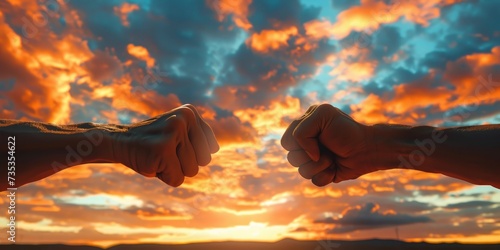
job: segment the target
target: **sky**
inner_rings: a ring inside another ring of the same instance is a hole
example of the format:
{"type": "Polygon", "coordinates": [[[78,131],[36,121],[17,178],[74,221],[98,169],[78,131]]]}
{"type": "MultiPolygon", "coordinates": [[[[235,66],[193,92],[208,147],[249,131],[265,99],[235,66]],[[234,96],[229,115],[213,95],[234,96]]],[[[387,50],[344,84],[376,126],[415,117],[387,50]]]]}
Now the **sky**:
{"type": "MultiPolygon", "coordinates": [[[[18,243],[59,243],[107,246],[122,243],[181,243],[230,240],[271,241],[287,238],[306,240],[335,239],[350,240],[380,238],[436,242],[498,242],[500,238],[500,191],[490,186],[479,186],[441,175],[409,170],[394,170],[372,173],[353,180],[320,188],[301,177],[287,161],[279,140],[287,125],[314,103],[331,103],[364,124],[389,123],[414,125],[455,126],[500,123],[500,14],[500,1],[420,0],[311,0],[187,0],[183,1],[137,0],[86,1],[82,0],[7,0],[0,3],[0,119],[32,120],[61,124],[88,122],[129,124],[160,114],[185,103],[193,103],[212,127],[222,147],[210,164],[178,188],[169,187],[157,179],[144,177],[120,164],[87,164],[64,170],[46,179],[23,186],[18,191],[18,243]]],[[[3,232],[7,221],[6,213],[1,212],[0,223],[3,232]]],[[[6,195],[1,195],[0,206],[6,206],[6,195]]]]}

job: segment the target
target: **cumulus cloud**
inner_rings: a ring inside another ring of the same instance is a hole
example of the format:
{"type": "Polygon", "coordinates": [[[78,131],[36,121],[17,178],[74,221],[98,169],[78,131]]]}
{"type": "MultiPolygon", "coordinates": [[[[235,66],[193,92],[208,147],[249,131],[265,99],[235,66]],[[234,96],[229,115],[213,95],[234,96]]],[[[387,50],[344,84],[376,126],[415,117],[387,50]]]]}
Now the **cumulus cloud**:
{"type": "Polygon", "coordinates": [[[450,204],[446,206],[446,208],[455,209],[480,208],[484,207],[488,207],[496,205],[500,205],[499,204],[494,202],[481,200],[476,200],[478,201],[471,201],[459,203],[450,204]]]}
{"type": "Polygon", "coordinates": [[[415,216],[404,214],[398,214],[393,212],[385,213],[381,213],[379,210],[379,206],[373,203],[367,203],[364,205],[348,209],[343,213],[341,218],[336,219],[330,218],[314,221],[317,223],[324,223],[333,224],[336,226],[329,232],[334,233],[345,233],[360,230],[374,229],[376,228],[405,225],[416,223],[423,223],[430,222],[433,220],[426,216],[415,216]]]}
{"type": "Polygon", "coordinates": [[[499,122],[499,111],[500,34],[498,30],[498,2],[437,0],[427,1],[378,1],[374,0],[309,2],[296,0],[264,1],[239,0],[133,1],[57,1],[57,5],[47,6],[37,1],[0,1],[0,118],[32,120],[60,123],[88,122],[130,123],[159,114],[184,103],[194,104],[213,129],[222,146],[210,164],[178,188],[168,187],[155,178],[148,179],[119,164],[87,165],[68,169],[41,181],[23,186],[23,219],[33,230],[20,230],[26,242],[43,242],[92,243],[102,245],[150,240],[160,242],[193,241],[192,235],[215,235],[231,240],[235,233],[251,237],[258,232],[272,240],[290,236],[289,229],[300,228],[292,235],[305,240],[329,236],[357,239],[391,235],[393,226],[406,225],[405,239],[419,240],[436,239],[491,239],[498,230],[498,192],[444,176],[409,170],[379,171],[349,182],[317,188],[297,174],[297,169],[287,163],[286,154],[279,144],[279,137],[286,127],[312,103],[330,102],[363,123],[390,122],[394,123],[455,125],[499,122]],[[62,227],[79,228],[79,233],[60,231],[62,227]],[[319,213],[328,219],[313,222],[319,213]],[[79,204],[67,202],[69,198],[81,200],[79,204]],[[118,233],[105,235],[103,228],[118,233]],[[103,205],[104,199],[111,199],[111,204],[103,205]]]}
{"type": "Polygon", "coordinates": [[[109,52],[100,51],[96,51],[92,58],[82,64],[83,68],[87,71],[93,81],[100,82],[107,80],[109,80],[117,75],[119,70],[122,68],[120,60],[115,57],[117,56],[110,55],[109,52]]]}
{"type": "Polygon", "coordinates": [[[364,31],[371,33],[382,25],[396,22],[399,18],[403,17],[408,21],[416,23],[425,26],[429,26],[429,21],[440,16],[440,7],[452,4],[459,1],[448,0],[418,1],[396,1],[387,3],[383,1],[369,0],[362,0],[360,5],[354,5],[343,11],[337,17],[337,21],[333,23],[327,20],[314,20],[309,23],[310,33],[314,33],[316,36],[333,37],[340,39],[347,37],[351,32],[355,31],[359,32],[364,31]]]}
{"type": "Polygon", "coordinates": [[[209,122],[218,140],[221,144],[244,143],[251,143],[255,141],[256,132],[254,128],[250,124],[242,122],[241,120],[233,116],[228,117],[223,117],[209,122]]]}

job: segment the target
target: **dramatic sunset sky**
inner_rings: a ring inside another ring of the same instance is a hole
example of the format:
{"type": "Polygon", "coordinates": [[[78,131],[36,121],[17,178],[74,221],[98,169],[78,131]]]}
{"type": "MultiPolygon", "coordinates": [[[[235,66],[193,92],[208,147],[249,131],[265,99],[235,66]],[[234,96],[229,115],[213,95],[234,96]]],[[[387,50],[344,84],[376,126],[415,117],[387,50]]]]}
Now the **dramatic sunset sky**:
{"type": "MultiPolygon", "coordinates": [[[[184,103],[193,103],[213,128],[222,147],[211,163],[177,189],[167,186],[158,179],[143,177],[119,164],[90,164],[67,169],[48,178],[22,187],[18,191],[18,243],[76,243],[102,245],[149,242],[172,243],[231,240],[274,241],[288,237],[299,239],[334,239],[398,238],[410,241],[498,242],[500,238],[500,190],[487,186],[477,186],[440,175],[408,170],[395,170],[370,174],[354,180],[319,188],[302,178],[288,162],[279,140],[289,122],[302,114],[309,105],[326,102],[336,106],[363,123],[395,123],[449,126],[500,123],[500,1],[418,0],[385,1],[379,0],[268,0],[217,0],[169,1],[1,0],[0,8],[0,118],[41,121],[62,124],[92,121],[100,123],[131,123],[162,113],[184,103]]],[[[0,231],[5,232],[6,210],[0,213],[0,231]]],[[[2,193],[0,207],[6,208],[6,196],[2,193]]]]}

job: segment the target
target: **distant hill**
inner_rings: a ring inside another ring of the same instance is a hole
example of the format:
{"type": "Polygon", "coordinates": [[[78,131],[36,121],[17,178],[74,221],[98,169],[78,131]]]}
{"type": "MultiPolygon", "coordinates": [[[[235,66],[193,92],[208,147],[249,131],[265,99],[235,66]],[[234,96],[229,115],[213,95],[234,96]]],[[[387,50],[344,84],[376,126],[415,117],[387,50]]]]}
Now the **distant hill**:
{"type": "MultiPolygon", "coordinates": [[[[208,250],[251,250],[255,249],[264,250],[398,250],[402,249],[407,250],[420,250],[424,249],[439,250],[496,250],[500,249],[500,244],[470,244],[448,243],[434,244],[422,242],[418,243],[411,243],[393,240],[381,240],[377,239],[358,241],[339,241],[335,240],[315,241],[301,241],[290,239],[286,239],[273,243],[253,242],[218,242],[198,243],[178,245],[172,244],[145,244],[123,245],[118,245],[107,248],[109,250],[208,250]]],[[[45,245],[0,245],[0,249],[11,250],[101,250],[104,248],[76,245],[47,244],[45,245]]]]}

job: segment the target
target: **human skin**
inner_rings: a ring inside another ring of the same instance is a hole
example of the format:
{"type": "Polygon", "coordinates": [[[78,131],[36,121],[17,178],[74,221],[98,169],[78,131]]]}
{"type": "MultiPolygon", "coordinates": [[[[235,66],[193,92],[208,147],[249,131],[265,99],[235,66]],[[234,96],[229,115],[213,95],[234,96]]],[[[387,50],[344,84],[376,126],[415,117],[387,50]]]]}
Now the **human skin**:
{"type": "Polygon", "coordinates": [[[324,186],[332,182],[337,183],[347,180],[355,179],[361,176],[375,171],[402,168],[418,170],[433,173],[439,173],[475,184],[484,185],[491,185],[500,189],[500,125],[487,125],[462,127],[440,128],[428,126],[414,126],[383,124],[367,125],[359,123],[338,109],[328,104],[312,105],[303,116],[293,121],[288,127],[281,140],[282,146],[289,152],[287,156],[289,163],[298,168],[300,175],[307,179],[311,179],[316,186],[324,186]]]}
{"type": "Polygon", "coordinates": [[[8,185],[7,180],[8,169],[5,165],[0,170],[4,179],[0,183],[0,190],[4,191],[9,187],[16,187],[45,178],[63,169],[77,165],[88,163],[120,163],[147,177],[157,177],[167,184],[176,187],[182,184],[186,176],[193,177],[198,173],[199,167],[207,165],[211,160],[211,155],[219,150],[219,146],[211,128],[201,117],[194,106],[187,104],[155,117],[129,125],[121,125],[86,123],[70,125],[58,125],[36,122],[27,122],[11,120],[0,120],[0,139],[5,145],[0,148],[1,155],[5,157],[11,157],[7,143],[10,137],[15,137],[15,146],[13,163],[7,166],[15,165],[15,186],[8,185]]]}

